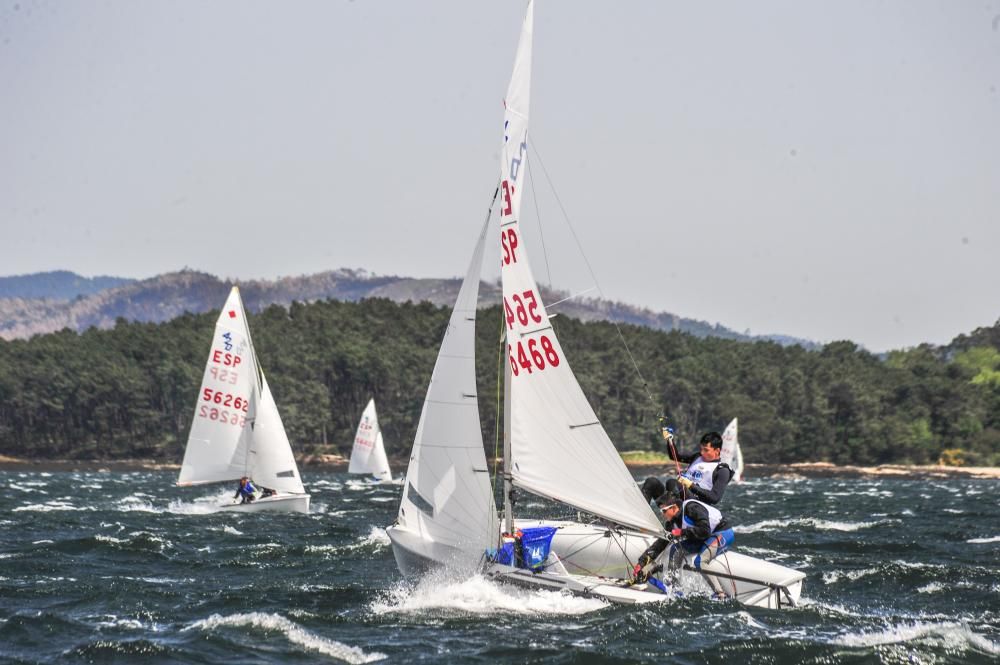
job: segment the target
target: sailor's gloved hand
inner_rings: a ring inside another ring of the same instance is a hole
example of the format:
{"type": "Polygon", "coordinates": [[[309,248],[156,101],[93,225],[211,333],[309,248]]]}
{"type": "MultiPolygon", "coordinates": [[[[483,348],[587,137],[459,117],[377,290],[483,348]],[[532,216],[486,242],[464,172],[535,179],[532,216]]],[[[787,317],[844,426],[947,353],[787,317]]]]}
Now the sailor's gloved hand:
{"type": "Polygon", "coordinates": [[[680,528],[675,528],[670,531],[670,534],[676,538],[680,538],[682,535],[682,529],[680,528]]]}
{"type": "Polygon", "coordinates": [[[686,489],[690,489],[693,484],[693,481],[686,477],[682,476],[678,478],[678,483],[686,489]]]}
{"type": "Polygon", "coordinates": [[[647,580],[653,566],[653,558],[648,554],[642,554],[633,569],[633,583],[641,583],[647,580]]]}

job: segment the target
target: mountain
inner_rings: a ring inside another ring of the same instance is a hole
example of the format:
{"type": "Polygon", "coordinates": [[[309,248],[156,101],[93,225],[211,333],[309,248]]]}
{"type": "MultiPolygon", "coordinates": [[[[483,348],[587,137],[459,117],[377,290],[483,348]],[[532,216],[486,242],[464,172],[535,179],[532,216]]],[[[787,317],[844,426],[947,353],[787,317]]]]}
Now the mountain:
{"type": "MultiPolygon", "coordinates": [[[[65,328],[82,331],[90,327],[112,328],[118,318],[144,322],[165,322],[186,312],[200,313],[217,309],[227,296],[231,284],[238,283],[247,309],[258,312],[272,303],[288,307],[293,301],[306,302],[329,299],[356,301],[366,298],[385,298],[396,302],[427,301],[439,306],[453,306],[461,279],[420,279],[392,276],[374,276],[362,270],[341,269],[311,275],[270,280],[225,281],[210,274],[187,270],[160,275],[146,280],[126,280],[119,278],[96,278],[92,280],[115,280],[119,283],[90,294],[78,294],[73,300],[53,295],[42,297],[0,297],[0,337],[7,339],[24,338],[65,328]]],[[[786,345],[798,344],[808,348],[816,347],[811,341],[783,336],[749,336],[715,324],[616,302],[593,298],[565,300],[569,294],[541,287],[544,302],[559,303],[547,307],[548,311],[586,321],[608,320],[663,330],[678,330],[702,337],[718,337],[745,341],[768,339],[786,345]]],[[[41,290],[49,275],[66,275],[61,283],[88,283],[87,278],[68,273],[43,273],[38,284],[31,286],[31,275],[0,280],[20,280],[22,294],[32,289],[41,290]]],[[[497,284],[483,282],[480,287],[480,306],[499,304],[501,290],[497,284]]]]}
{"type": "Polygon", "coordinates": [[[38,299],[71,300],[80,296],[92,295],[101,291],[135,281],[131,279],[108,276],[99,276],[88,278],[69,271],[53,271],[26,275],[0,277],[0,299],[18,298],[27,299],[38,299]]]}

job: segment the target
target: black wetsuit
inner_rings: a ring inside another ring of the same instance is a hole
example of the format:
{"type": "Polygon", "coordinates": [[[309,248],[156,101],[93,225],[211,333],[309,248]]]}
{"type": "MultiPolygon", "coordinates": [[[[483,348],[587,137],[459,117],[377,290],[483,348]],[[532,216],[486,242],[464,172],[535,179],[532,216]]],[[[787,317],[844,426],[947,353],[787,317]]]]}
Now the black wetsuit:
{"type": "MultiPolygon", "coordinates": [[[[708,512],[705,507],[694,501],[685,504],[683,516],[687,518],[693,525],[682,529],[681,538],[691,542],[703,542],[714,532],[719,532],[731,528],[724,515],[713,530],[710,521],[708,512]]],[[[659,556],[671,542],[665,538],[659,538],[644,552],[644,556],[648,555],[651,560],[659,556]]],[[[682,515],[679,511],[675,518],[665,526],[669,529],[682,526],[682,515]]]]}

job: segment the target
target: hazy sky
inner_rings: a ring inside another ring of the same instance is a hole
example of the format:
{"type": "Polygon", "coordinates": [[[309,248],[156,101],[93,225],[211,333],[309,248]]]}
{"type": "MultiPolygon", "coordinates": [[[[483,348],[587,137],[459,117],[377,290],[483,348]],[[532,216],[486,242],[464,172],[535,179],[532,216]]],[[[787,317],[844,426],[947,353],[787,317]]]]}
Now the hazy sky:
{"type": "MultiPolygon", "coordinates": [[[[555,200],[561,201],[606,297],[760,333],[783,333],[824,341],[852,339],[875,351],[941,342],[1000,318],[1000,0],[844,2],[774,1],[722,3],[536,0],[530,166],[538,197],[526,193],[523,218],[534,225],[537,198],[552,283],[575,293],[593,286],[555,200]]],[[[440,278],[462,274],[497,179],[504,97],[525,1],[284,1],[0,0],[0,275],[68,268],[79,273],[142,277],[188,267],[234,278],[270,278],[347,267],[378,273],[440,278]]],[[[540,238],[528,238],[536,277],[548,280],[540,238]]]]}

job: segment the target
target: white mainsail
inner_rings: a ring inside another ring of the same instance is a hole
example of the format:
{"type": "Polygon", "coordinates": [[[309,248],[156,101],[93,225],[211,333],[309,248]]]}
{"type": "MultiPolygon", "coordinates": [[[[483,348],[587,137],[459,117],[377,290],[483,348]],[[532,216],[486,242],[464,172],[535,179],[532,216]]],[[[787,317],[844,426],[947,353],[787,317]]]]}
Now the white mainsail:
{"type": "Polygon", "coordinates": [[[415,534],[425,543],[437,543],[477,559],[485,549],[496,544],[498,523],[484,450],[479,416],[475,371],[475,329],[476,309],[488,219],[483,227],[449,321],[433,371],[415,436],[396,524],[396,528],[415,534]]]}
{"type": "Polygon", "coordinates": [[[390,480],[391,476],[377,415],[374,399],[370,399],[363,413],[357,429],[351,454],[348,472],[355,474],[370,474],[381,480],[390,480]]]}
{"type": "Polygon", "coordinates": [[[255,355],[245,312],[238,289],[234,285],[218,319],[201,387],[187,446],[178,481],[178,485],[191,485],[235,480],[245,475],[264,487],[296,494],[305,493],[285,430],[269,387],[255,355]]]}
{"type": "Polygon", "coordinates": [[[659,535],[663,530],[579,386],[552,327],[527,258],[524,236],[520,233],[519,212],[526,171],[533,9],[529,3],[519,42],[514,69],[505,101],[504,136],[501,166],[501,209],[500,218],[501,270],[510,382],[510,440],[511,474],[514,485],[625,526],[659,535]]]}
{"type": "Polygon", "coordinates": [[[256,366],[244,309],[237,287],[233,287],[216,323],[212,344],[204,372],[183,461],[178,480],[178,485],[191,485],[236,480],[246,473],[245,456],[234,457],[248,421],[251,401],[256,383],[256,366]]]}
{"type": "Polygon", "coordinates": [[[730,466],[734,473],[732,481],[737,483],[742,482],[742,474],[744,465],[742,453],[738,441],[738,419],[734,418],[729,424],[722,435],[723,444],[720,456],[720,460],[730,466]]]}

